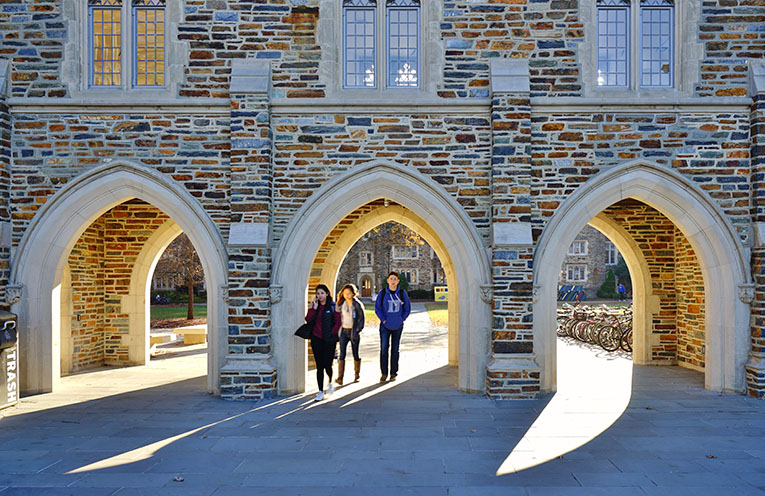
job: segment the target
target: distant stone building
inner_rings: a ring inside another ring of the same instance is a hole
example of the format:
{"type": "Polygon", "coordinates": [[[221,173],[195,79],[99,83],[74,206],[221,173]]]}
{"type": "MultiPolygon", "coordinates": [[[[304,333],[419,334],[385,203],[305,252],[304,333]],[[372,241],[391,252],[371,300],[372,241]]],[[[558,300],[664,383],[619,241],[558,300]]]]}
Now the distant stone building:
{"type": "Polygon", "coordinates": [[[432,290],[435,285],[446,285],[446,277],[442,264],[433,249],[417,233],[402,225],[393,222],[389,222],[369,232],[353,245],[341,265],[337,280],[337,289],[350,282],[358,287],[362,297],[370,297],[378,292],[384,286],[387,274],[392,270],[406,276],[409,283],[409,290],[432,290]]]}
{"type": "Polygon", "coordinates": [[[559,287],[567,285],[580,285],[589,299],[596,297],[597,292],[605,280],[609,270],[614,270],[620,259],[620,254],[616,247],[599,231],[590,226],[585,226],[570,245],[560,270],[559,287]]]}

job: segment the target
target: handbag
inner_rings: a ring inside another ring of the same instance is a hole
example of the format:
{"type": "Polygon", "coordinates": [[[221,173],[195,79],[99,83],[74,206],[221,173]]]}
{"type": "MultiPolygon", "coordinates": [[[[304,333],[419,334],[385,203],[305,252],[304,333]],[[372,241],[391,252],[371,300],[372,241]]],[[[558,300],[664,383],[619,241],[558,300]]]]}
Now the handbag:
{"type": "Polygon", "coordinates": [[[310,339],[312,333],[313,321],[312,319],[311,323],[306,323],[302,325],[295,331],[294,335],[304,339],[310,339]]]}

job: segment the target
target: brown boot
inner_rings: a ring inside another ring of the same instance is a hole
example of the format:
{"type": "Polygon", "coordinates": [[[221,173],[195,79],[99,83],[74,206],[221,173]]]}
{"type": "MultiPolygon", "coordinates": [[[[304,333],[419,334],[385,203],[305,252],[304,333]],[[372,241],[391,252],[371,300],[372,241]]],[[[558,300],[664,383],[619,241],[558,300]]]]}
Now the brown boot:
{"type": "Polygon", "coordinates": [[[358,382],[360,378],[360,374],[361,360],[355,360],[354,363],[354,371],[355,373],[354,382],[358,382]]]}
{"type": "Polygon", "coordinates": [[[345,366],[345,360],[338,360],[338,375],[336,381],[337,385],[342,385],[343,383],[344,372],[345,366]]]}

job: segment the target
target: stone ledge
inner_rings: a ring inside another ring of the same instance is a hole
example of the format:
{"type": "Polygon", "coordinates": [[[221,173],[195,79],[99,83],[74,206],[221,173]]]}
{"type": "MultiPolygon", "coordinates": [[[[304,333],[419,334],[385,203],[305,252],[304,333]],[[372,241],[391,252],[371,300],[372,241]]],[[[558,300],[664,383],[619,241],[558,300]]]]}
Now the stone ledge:
{"type": "Polygon", "coordinates": [[[749,61],[749,96],[752,97],[759,94],[765,94],[765,63],[758,61],[749,61]]]}

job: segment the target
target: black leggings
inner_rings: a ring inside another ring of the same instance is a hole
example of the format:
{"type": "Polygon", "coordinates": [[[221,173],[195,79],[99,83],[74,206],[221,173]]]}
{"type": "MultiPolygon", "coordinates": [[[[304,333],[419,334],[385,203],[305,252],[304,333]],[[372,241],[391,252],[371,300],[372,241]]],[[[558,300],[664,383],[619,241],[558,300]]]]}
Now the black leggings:
{"type": "Polygon", "coordinates": [[[326,371],[329,383],[331,383],[332,377],[332,366],[334,355],[336,342],[333,338],[332,342],[325,341],[312,335],[311,338],[311,345],[312,351],[316,365],[317,380],[319,391],[323,391],[324,387],[324,372],[326,371]]]}

